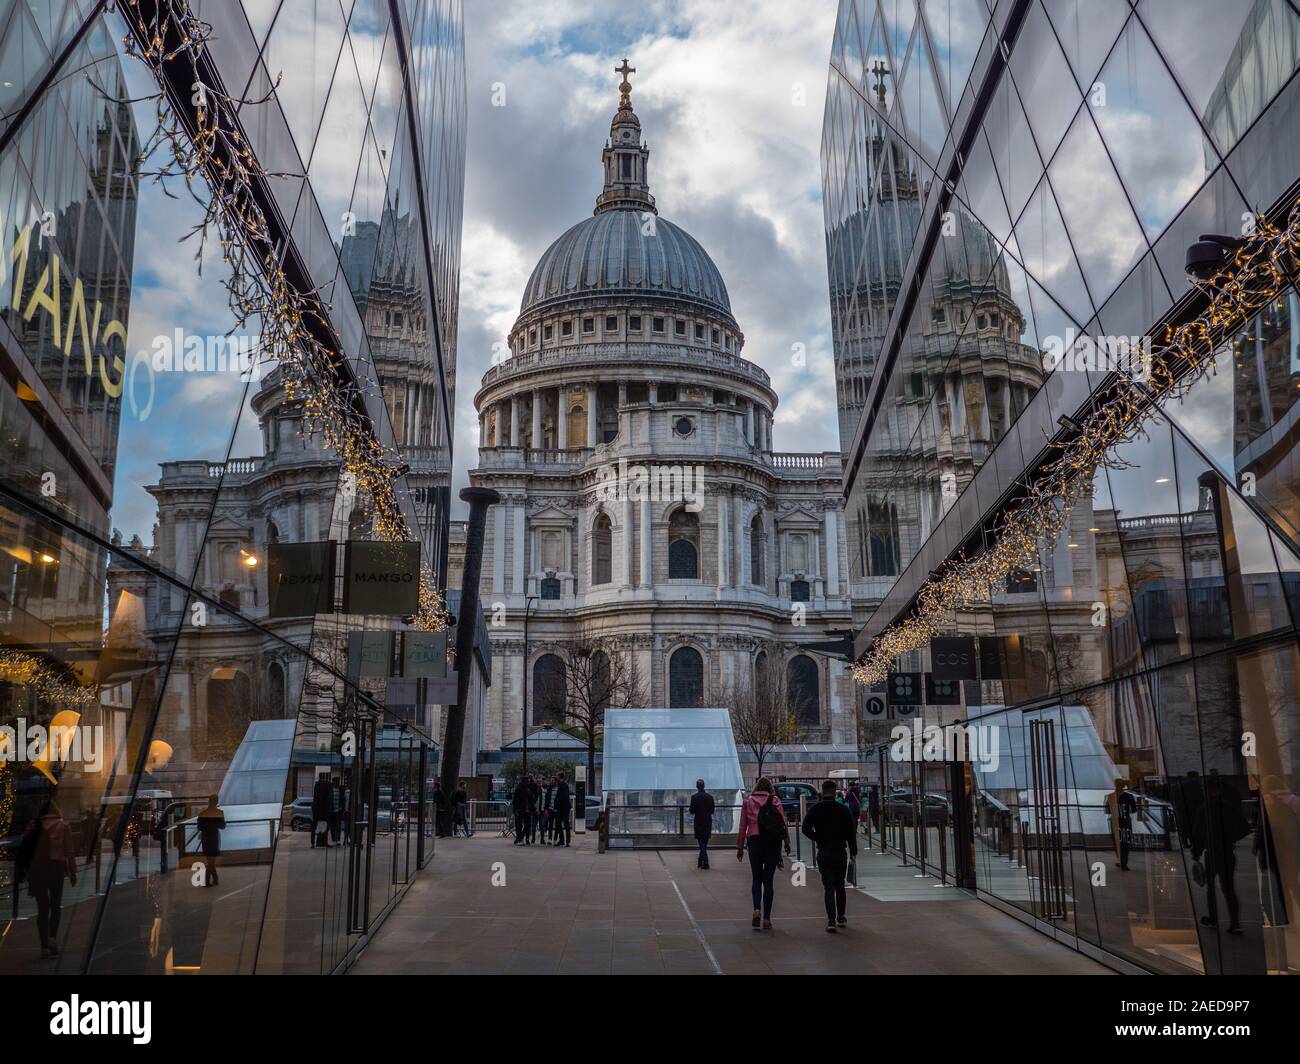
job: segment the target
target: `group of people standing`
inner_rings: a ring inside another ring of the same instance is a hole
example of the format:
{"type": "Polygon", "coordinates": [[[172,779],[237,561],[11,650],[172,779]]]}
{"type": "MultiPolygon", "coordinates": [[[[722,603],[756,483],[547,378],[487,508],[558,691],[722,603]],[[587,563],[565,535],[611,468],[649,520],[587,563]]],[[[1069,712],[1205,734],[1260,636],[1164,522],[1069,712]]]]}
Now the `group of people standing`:
{"type": "Polygon", "coordinates": [[[525,772],[516,785],[512,795],[512,808],[515,820],[515,845],[530,845],[540,839],[543,844],[552,843],[557,846],[570,846],[570,819],[572,812],[572,796],[564,771],[545,779],[536,778],[530,773],[525,772]]]}
{"type": "MultiPolygon", "coordinates": [[[[821,786],[821,799],[805,812],[800,830],[816,847],[816,862],[822,881],[827,919],[826,932],[834,933],[847,927],[846,908],[849,864],[857,855],[857,825],[861,800],[853,789],[841,796],[836,780],[826,779],[821,786]]],[[[789,824],[781,802],[769,777],[761,777],[742,804],[737,834],[736,860],[743,861],[748,857],[751,872],[752,928],[770,931],[776,870],[783,865],[782,856],[791,854],[789,824]]],[[[712,831],[716,804],[702,779],[698,781],[688,809],[694,819],[694,833],[699,849],[697,868],[709,869],[708,844],[712,831]]]]}

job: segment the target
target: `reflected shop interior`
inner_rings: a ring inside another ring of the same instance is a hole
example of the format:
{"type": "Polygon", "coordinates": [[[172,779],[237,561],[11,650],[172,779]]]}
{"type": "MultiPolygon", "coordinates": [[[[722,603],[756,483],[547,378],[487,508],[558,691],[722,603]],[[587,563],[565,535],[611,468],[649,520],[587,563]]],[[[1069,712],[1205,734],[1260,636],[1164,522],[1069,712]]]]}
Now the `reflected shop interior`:
{"type": "Polygon", "coordinates": [[[0,0],[0,724],[0,973],[326,973],[340,969],[432,856],[437,707],[417,696],[390,697],[394,678],[446,674],[446,632],[414,631],[415,591],[353,592],[350,577],[368,566],[410,574],[425,565],[439,591],[445,586],[465,112],[460,3],[451,1],[194,5],[212,24],[204,78],[233,101],[230,112],[268,175],[264,202],[281,235],[282,259],[308,278],[340,344],[340,365],[366,397],[369,432],[402,457],[398,493],[411,542],[379,542],[372,497],[303,424],[303,402],[259,348],[258,325],[231,308],[232,263],[214,233],[194,234],[205,213],[182,179],[156,180],[168,149],[156,145],[160,111],[180,107],[127,44],[152,4],[107,6],[87,0],[0,0]],[[45,808],[64,819],[68,874],[33,891],[14,877],[28,827],[45,808]]]}
{"type": "MultiPolygon", "coordinates": [[[[908,611],[930,575],[952,558],[976,558],[996,541],[999,515],[1080,425],[1114,367],[1060,355],[1076,337],[1156,337],[1199,313],[1186,258],[1202,234],[1253,234],[1252,219],[1288,225],[1300,167],[1300,13],[1276,0],[1035,0],[1031,3],[894,5],[842,0],[823,130],[823,170],[841,438],[844,449],[857,655],[908,611]],[[1015,46],[1001,55],[996,36],[1007,31],[1015,46]]],[[[1206,371],[1162,403],[1067,505],[1060,535],[1039,541],[1035,558],[967,598],[928,646],[898,655],[885,677],[862,687],[861,777],[876,793],[886,846],[1079,950],[1141,970],[1166,973],[1293,974],[1300,970],[1300,474],[1300,303],[1293,261],[1285,257],[1271,298],[1220,342],[1206,371]],[[924,752],[924,731],[958,722],[969,731],[965,764],[924,752]],[[921,738],[894,743],[899,724],[921,738]]]]}

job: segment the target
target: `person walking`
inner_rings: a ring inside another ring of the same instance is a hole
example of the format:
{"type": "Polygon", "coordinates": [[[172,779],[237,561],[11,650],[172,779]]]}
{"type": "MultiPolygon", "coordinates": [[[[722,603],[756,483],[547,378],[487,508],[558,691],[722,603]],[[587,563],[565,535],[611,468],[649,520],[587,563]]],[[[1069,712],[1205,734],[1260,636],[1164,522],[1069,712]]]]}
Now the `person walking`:
{"type": "Polygon", "coordinates": [[[531,797],[529,776],[526,772],[518,781],[512,795],[512,809],[514,814],[515,828],[514,845],[526,845],[527,841],[529,806],[531,797]]]}
{"type": "Polygon", "coordinates": [[[849,860],[857,856],[856,827],[849,804],[837,800],[837,782],[828,778],[821,786],[821,799],[807,813],[800,831],[814,843],[816,850],[816,861],[821,876],[827,920],[827,932],[833,933],[847,926],[846,911],[847,892],[846,882],[849,860]]]}
{"type": "Polygon", "coordinates": [[[572,808],[571,793],[564,772],[560,771],[557,775],[552,797],[553,805],[553,832],[555,836],[555,846],[570,846],[569,819],[572,808]]]}
{"type": "Polygon", "coordinates": [[[714,798],[706,791],[704,779],[696,779],[696,793],[692,795],[689,805],[689,811],[693,818],[693,830],[698,847],[697,868],[705,870],[709,869],[708,844],[713,828],[713,817],[716,806],[714,798]]]}
{"type": "Polygon", "coordinates": [[[454,818],[453,823],[453,835],[454,837],[458,828],[463,830],[463,834],[467,838],[471,837],[471,833],[468,820],[468,798],[465,783],[462,779],[458,784],[457,790],[452,795],[452,805],[454,818]]]}
{"type": "Polygon", "coordinates": [[[751,871],[751,890],[753,905],[751,927],[770,931],[774,892],[774,879],[780,852],[790,853],[788,826],[784,812],[769,777],[761,777],[743,803],[737,837],[737,861],[743,861],[748,853],[751,871]]]}
{"type": "Polygon", "coordinates": [[[333,809],[333,793],[329,777],[322,775],[317,778],[314,785],[311,808],[312,822],[312,847],[328,848],[330,844],[328,833],[329,822],[333,809]]]}
{"type": "Polygon", "coordinates": [[[221,853],[220,833],[226,826],[224,814],[218,806],[218,795],[211,795],[207,806],[197,814],[197,825],[204,861],[205,880],[204,887],[210,887],[219,883],[217,871],[217,860],[221,853]]]}
{"type": "Polygon", "coordinates": [[[18,879],[26,878],[29,893],[37,903],[37,929],[43,957],[48,958],[59,954],[56,943],[60,921],[65,877],[74,887],[77,880],[77,867],[71,829],[55,801],[47,800],[41,807],[35,820],[27,826],[18,856],[18,879]]]}

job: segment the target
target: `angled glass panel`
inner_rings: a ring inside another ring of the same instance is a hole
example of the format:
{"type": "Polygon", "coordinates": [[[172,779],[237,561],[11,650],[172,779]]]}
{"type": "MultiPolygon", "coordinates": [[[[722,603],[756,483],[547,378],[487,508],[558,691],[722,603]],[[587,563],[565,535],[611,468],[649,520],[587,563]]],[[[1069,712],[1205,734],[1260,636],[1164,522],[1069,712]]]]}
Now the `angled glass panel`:
{"type": "Polygon", "coordinates": [[[1041,155],[1046,161],[1052,157],[1080,103],[1080,92],[1069,75],[1066,63],[1050,24],[1041,6],[1034,4],[1019,33],[1010,60],[1010,70],[1041,155]]]}
{"type": "Polygon", "coordinates": [[[935,56],[936,72],[950,115],[955,113],[988,26],[988,12],[980,0],[930,0],[924,7],[924,20],[935,56]]]}
{"type": "Polygon", "coordinates": [[[1280,0],[1143,0],[1137,7],[1138,14],[1221,152],[1229,151],[1295,70],[1300,57],[1300,22],[1290,5],[1280,0]]]}
{"type": "Polygon", "coordinates": [[[1217,155],[1139,22],[1131,20],[1101,73],[1096,88],[1088,94],[1088,104],[1148,236],[1153,241],[1196,192],[1219,161],[1217,155]]]}
{"type": "MultiPolygon", "coordinates": [[[[1088,321],[1093,315],[1092,305],[1054,196],[1048,181],[1044,178],[1017,225],[1015,235],[1025,268],[1077,321],[1088,321]]],[[[1040,338],[1045,334],[1040,321],[1040,338]]],[[[1054,335],[1064,335],[1063,330],[1054,335]]]]}
{"type": "Polygon", "coordinates": [[[1009,214],[1013,221],[1018,218],[1038,184],[1044,169],[1017,94],[1010,80],[1004,77],[999,84],[985,120],[985,128],[991,154],[999,175],[1009,214]]]}
{"type": "Polygon", "coordinates": [[[1148,247],[1088,112],[1085,108],[1080,112],[1049,169],[1049,177],[1094,305],[1101,305],[1148,247]]]}
{"type": "Polygon", "coordinates": [[[282,76],[276,94],[301,158],[305,160],[311,157],[324,107],[336,69],[344,34],[344,18],[336,0],[284,0],[270,32],[264,50],[265,61],[272,78],[279,72],[282,76]]]}
{"type": "Polygon", "coordinates": [[[1096,76],[1131,10],[1126,0],[1043,0],[1046,11],[1078,83],[1086,95],[1093,88],[1096,76]]]}

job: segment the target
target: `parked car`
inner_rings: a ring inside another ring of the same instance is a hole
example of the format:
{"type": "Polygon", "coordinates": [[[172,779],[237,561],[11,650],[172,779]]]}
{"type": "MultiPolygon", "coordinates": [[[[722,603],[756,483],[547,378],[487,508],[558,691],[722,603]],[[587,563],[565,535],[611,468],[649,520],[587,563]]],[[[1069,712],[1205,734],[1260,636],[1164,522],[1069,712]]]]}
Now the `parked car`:
{"type": "MultiPolygon", "coordinates": [[[[897,790],[886,796],[882,805],[883,813],[890,821],[912,826],[915,820],[914,796],[910,790],[897,790]]],[[[922,796],[917,794],[918,802],[924,801],[924,823],[928,826],[941,826],[949,821],[951,813],[946,795],[929,793],[922,796]]]]}
{"type": "Polygon", "coordinates": [[[312,797],[299,797],[285,807],[284,817],[290,829],[296,831],[309,831],[312,826],[312,797]]]}
{"type": "Polygon", "coordinates": [[[600,810],[600,797],[593,795],[586,795],[585,822],[587,830],[594,831],[596,828],[596,820],[600,810]]]}
{"type": "Polygon", "coordinates": [[[800,796],[804,796],[806,807],[810,807],[818,801],[820,797],[818,789],[811,784],[782,782],[775,785],[777,796],[781,801],[787,820],[793,823],[799,819],[799,805],[800,796]]]}

